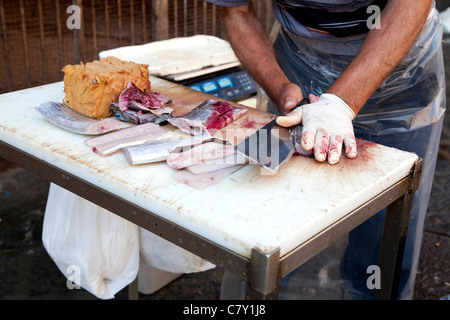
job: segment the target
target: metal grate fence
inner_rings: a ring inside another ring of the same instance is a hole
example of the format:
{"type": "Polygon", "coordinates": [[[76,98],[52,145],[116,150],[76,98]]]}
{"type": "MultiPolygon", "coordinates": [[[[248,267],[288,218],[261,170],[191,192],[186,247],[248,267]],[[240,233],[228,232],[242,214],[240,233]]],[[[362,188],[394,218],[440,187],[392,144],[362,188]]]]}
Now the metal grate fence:
{"type": "MultiPolygon", "coordinates": [[[[67,64],[91,61],[98,58],[99,52],[117,47],[142,44],[154,41],[200,34],[214,35],[221,38],[225,37],[220,18],[220,8],[202,0],[0,0],[0,93],[61,81],[63,76],[61,69],[67,64]],[[77,22],[81,28],[77,29],[77,22]],[[69,10],[74,8],[79,10],[69,10]]],[[[255,8],[269,32],[273,20],[271,12],[271,0],[253,0],[255,8]]]]}

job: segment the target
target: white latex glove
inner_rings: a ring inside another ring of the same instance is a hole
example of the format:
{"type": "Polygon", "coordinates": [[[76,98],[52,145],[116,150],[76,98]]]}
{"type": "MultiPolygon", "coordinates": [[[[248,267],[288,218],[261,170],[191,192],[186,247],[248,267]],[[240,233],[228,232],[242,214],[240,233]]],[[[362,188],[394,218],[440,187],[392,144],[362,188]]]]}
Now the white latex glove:
{"type": "Polygon", "coordinates": [[[277,122],[280,126],[287,127],[291,127],[301,123],[303,127],[301,143],[302,147],[307,151],[314,149],[314,156],[317,161],[322,162],[328,158],[328,164],[335,164],[339,162],[342,152],[342,146],[345,145],[345,153],[348,158],[355,158],[357,155],[357,147],[353,129],[352,120],[356,117],[351,108],[341,99],[335,95],[331,94],[322,94],[317,102],[301,106],[285,116],[281,116],[277,118],[277,122]]]}

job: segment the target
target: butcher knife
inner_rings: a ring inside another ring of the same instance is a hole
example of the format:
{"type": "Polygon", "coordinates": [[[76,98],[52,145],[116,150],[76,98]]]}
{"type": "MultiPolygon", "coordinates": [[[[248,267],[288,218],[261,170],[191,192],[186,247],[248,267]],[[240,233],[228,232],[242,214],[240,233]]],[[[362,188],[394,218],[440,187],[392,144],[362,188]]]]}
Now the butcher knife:
{"type": "MultiPolygon", "coordinates": [[[[294,154],[295,148],[292,133],[292,128],[281,127],[277,124],[276,119],[274,119],[236,146],[236,151],[244,155],[249,161],[249,163],[255,163],[260,165],[269,171],[270,174],[276,174],[287,164],[294,154]]],[[[306,98],[299,102],[296,108],[311,102],[306,98]]]]}

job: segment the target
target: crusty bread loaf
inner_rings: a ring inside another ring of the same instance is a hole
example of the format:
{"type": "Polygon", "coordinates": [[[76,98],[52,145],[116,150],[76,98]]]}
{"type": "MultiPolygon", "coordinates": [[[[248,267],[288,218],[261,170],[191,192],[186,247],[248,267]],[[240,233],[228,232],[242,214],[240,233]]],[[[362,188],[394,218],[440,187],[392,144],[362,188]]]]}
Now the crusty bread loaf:
{"type": "Polygon", "coordinates": [[[103,60],[90,62],[85,64],[73,65],[68,65],[63,68],[64,76],[64,90],[65,94],[64,103],[75,111],[95,119],[104,119],[111,115],[110,106],[111,102],[117,102],[120,94],[127,86],[130,80],[143,91],[147,92],[151,90],[149,76],[148,65],[138,64],[131,62],[126,62],[114,57],[109,57],[103,60]]]}

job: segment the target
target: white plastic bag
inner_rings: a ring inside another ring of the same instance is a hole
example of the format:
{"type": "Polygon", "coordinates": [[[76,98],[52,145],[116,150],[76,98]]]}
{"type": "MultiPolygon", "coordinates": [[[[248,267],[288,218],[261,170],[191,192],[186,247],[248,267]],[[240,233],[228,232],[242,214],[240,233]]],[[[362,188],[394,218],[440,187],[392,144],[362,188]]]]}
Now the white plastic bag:
{"type": "Polygon", "coordinates": [[[178,246],[177,246],[166,240],[161,238],[150,232],[144,229],[140,228],[140,243],[141,247],[140,252],[141,264],[147,266],[172,273],[178,274],[199,272],[208,270],[213,268],[216,266],[178,246]]]}
{"type": "Polygon", "coordinates": [[[45,248],[59,269],[69,280],[74,281],[83,288],[99,298],[104,299],[111,299],[119,291],[136,279],[139,267],[139,230],[138,226],[72,193],[54,184],[51,184],[44,219],[42,239],[45,248]],[[73,275],[74,270],[80,273],[78,277],[73,275]]]}
{"type": "Polygon", "coordinates": [[[138,292],[145,295],[150,295],[154,293],[176,279],[182,275],[178,273],[173,273],[162,270],[157,269],[147,265],[140,263],[138,275],[138,292]]]}

